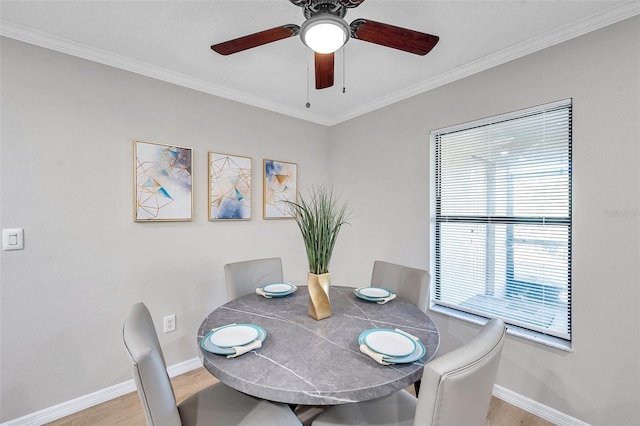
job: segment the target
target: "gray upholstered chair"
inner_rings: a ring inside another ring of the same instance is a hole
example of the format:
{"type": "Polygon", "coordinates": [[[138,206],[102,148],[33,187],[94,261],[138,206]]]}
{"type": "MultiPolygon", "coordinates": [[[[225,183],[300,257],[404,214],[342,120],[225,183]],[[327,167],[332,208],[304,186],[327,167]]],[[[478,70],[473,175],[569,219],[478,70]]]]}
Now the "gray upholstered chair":
{"type": "Polygon", "coordinates": [[[233,389],[221,383],[217,383],[189,397],[180,404],[176,404],[174,392],[167,372],[164,358],[150,313],[144,303],[138,303],[132,307],[124,323],[123,336],[125,346],[133,366],[133,375],[148,425],[160,426],[189,425],[220,425],[233,426],[240,425],[273,426],[290,425],[303,426],[287,405],[273,403],[249,396],[233,389]]]}
{"type": "MultiPolygon", "coordinates": [[[[430,280],[430,274],[428,271],[378,260],[374,262],[371,281],[371,286],[387,288],[392,291],[399,297],[419,307],[421,310],[426,312],[428,300],[428,296],[430,280]]],[[[418,394],[420,389],[421,382],[419,379],[414,385],[416,394],[418,394]]]]}
{"type": "Polygon", "coordinates": [[[497,318],[489,321],[472,340],[458,348],[427,363],[424,369],[421,392],[418,398],[403,390],[385,397],[359,403],[339,405],[328,409],[313,421],[312,426],[382,425],[415,426],[440,425],[484,426],[501,355],[506,328],[504,323],[497,318]]]}
{"type": "Polygon", "coordinates": [[[419,307],[419,308],[426,313],[430,279],[430,275],[428,271],[377,260],[374,263],[371,281],[371,286],[387,288],[392,291],[399,297],[419,307]]]}
{"type": "Polygon", "coordinates": [[[250,260],[226,264],[224,267],[227,292],[228,299],[232,300],[237,298],[254,292],[257,287],[267,284],[283,282],[282,261],[278,256],[274,258],[270,258],[250,260]]]}

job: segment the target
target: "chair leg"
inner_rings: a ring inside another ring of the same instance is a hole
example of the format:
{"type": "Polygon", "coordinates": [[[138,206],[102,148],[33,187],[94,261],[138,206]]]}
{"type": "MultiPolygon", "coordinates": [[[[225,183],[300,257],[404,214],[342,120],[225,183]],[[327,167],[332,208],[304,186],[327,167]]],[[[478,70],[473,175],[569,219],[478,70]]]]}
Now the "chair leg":
{"type": "Polygon", "coordinates": [[[419,391],[421,383],[421,380],[419,380],[414,383],[414,388],[417,398],[419,395],[419,391]]]}

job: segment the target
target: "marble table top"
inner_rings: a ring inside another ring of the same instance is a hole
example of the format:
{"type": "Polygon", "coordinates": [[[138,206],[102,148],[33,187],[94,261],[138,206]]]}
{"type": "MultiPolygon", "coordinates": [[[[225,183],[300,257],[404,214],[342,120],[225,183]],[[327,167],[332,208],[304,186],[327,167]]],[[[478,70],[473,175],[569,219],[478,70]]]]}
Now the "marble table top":
{"type": "Polygon", "coordinates": [[[332,286],[330,290],[332,317],[318,321],[307,315],[308,291],[306,286],[299,286],[295,293],[287,297],[267,299],[256,294],[251,294],[229,302],[213,311],[202,323],[198,331],[197,340],[203,356],[203,366],[222,382],[242,392],[264,399],[291,404],[310,405],[333,405],[363,401],[387,395],[410,385],[421,378],[424,364],[433,357],[439,345],[439,332],[431,318],[414,305],[398,298],[382,305],[361,300],[354,295],[352,288],[332,286]],[[419,338],[428,351],[421,360],[408,364],[381,365],[360,351],[357,339],[361,332],[372,328],[399,328],[419,338]],[[200,341],[210,330],[231,323],[248,323],[261,326],[268,332],[262,347],[235,358],[230,358],[205,351],[200,346],[200,341]]]}

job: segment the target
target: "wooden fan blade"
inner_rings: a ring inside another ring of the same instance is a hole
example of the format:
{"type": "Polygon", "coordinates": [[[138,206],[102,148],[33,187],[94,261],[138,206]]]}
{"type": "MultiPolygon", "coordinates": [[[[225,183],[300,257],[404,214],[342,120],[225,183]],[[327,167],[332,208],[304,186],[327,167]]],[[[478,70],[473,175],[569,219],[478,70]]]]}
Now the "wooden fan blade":
{"type": "Polygon", "coordinates": [[[316,89],[321,89],[333,86],[334,82],[334,53],[323,54],[314,52],[315,64],[315,73],[316,89]]]}
{"type": "Polygon", "coordinates": [[[224,55],[228,55],[290,37],[297,35],[300,29],[299,25],[289,24],[283,26],[277,27],[252,34],[217,44],[211,46],[211,49],[220,54],[224,55]]]}
{"type": "Polygon", "coordinates": [[[363,19],[357,19],[351,23],[351,36],[357,39],[404,51],[419,55],[425,55],[432,50],[439,40],[438,36],[428,34],[379,22],[363,19]]]}

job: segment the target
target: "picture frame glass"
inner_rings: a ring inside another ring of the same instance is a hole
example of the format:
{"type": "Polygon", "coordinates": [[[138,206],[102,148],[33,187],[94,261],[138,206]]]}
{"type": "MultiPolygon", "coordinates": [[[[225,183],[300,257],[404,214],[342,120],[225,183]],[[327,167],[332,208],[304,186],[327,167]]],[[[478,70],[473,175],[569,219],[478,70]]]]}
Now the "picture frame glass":
{"type": "Polygon", "coordinates": [[[231,155],[213,152],[209,152],[209,202],[208,215],[210,221],[227,220],[250,220],[252,216],[252,159],[248,157],[231,155]]]}
{"type": "Polygon", "coordinates": [[[193,217],[193,178],[192,174],[193,166],[192,150],[191,148],[140,141],[134,140],[135,190],[134,220],[138,222],[155,221],[190,221],[193,217]]]}
{"type": "Polygon", "coordinates": [[[264,187],[263,202],[263,219],[286,219],[293,218],[293,212],[284,201],[290,201],[297,202],[297,164],[269,159],[264,159],[263,166],[263,183],[264,187]]]}

